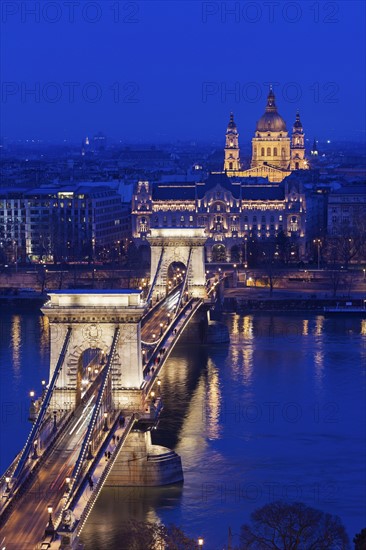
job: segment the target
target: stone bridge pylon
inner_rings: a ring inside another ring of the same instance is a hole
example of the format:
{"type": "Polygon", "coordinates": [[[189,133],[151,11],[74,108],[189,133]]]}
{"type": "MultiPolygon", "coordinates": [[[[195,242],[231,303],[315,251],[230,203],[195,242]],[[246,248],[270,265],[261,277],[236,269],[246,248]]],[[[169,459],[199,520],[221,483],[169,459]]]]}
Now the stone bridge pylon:
{"type": "Polygon", "coordinates": [[[187,271],[187,286],[192,297],[203,298],[206,296],[205,278],[205,258],[204,247],[207,237],[203,228],[159,228],[152,229],[148,238],[151,248],[151,269],[150,282],[155,296],[164,297],[166,292],[167,287],[169,268],[173,263],[182,263],[187,271]]]}
{"type": "Polygon", "coordinates": [[[140,388],[143,381],[143,372],[141,352],[141,321],[146,305],[142,300],[140,290],[94,291],[90,293],[79,290],[71,291],[50,292],[50,301],[41,309],[50,320],[50,379],[51,379],[59,359],[67,331],[71,329],[70,340],[59,377],[52,396],[51,407],[55,410],[76,409],[83,387],[90,375],[85,368],[85,361],[81,361],[83,354],[96,355],[102,363],[107,361],[115,330],[119,328],[120,334],[113,360],[111,375],[111,392],[112,408],[124,411],[139,411],[142,405],[140,388]]]}

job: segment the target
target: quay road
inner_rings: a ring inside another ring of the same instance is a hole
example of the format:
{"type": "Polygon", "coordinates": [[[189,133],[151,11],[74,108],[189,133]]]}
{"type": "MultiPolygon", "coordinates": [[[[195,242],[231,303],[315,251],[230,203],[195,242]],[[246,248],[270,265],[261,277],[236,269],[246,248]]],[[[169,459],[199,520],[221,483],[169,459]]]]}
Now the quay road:
{"type": "Polygon", "coordinates": [[[66,431],[57,442],[54,449],[48,458],[41,466],[29,490],[17,502],[14,510],[5,525],[0,531],[0,541],[3,541],[2,548],[9,550],[33,550],[43,537],[49,518],[47,507],[52,505],[54,521],[58,516],[62,505],[61,500],[65,492],[66,486],[66,477],[70,476],[74,465],[79,455],[80,449],[97,396],[97,388],[86,405],[80,405],[66,431]]]}

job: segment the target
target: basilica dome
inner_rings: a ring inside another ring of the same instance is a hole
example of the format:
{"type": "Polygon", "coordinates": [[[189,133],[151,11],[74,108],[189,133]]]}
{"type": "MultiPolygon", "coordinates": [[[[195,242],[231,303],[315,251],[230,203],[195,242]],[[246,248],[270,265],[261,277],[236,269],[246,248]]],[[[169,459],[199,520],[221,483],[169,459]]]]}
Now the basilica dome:
{"type": "Polygon", "coordinates": [[[287,132],[286,124],[283,118],[278,114],[276,105],[275,104],[275,96],[271,88],[267,99],[267,104],[265,112],[263,116],[257,121],[256,131],[261,132],[287,132]]]}

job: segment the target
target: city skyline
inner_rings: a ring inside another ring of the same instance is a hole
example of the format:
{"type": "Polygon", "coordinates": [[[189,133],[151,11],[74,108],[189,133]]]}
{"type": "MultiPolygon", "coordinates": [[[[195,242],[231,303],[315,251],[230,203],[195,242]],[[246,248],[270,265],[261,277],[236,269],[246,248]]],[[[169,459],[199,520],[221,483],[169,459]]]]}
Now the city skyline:
{"type": "Polygon", "coordinates": [[[269,84],[273,85],[280,114],[290,125],[299,109],[307,139],[364,141],[365,135],[364,67],[364,5],[360,2],[315,3],[311,8],[301,2],[267,3],[211,2],[194,3],[176,2],[172,8],[167,2],[87,3],[72,10],[63,3],[52,3],[44,10],[35,1],[33,10],[19,2],[19,10],[11,10],[8,4],[2,6],[1,92],[2,114],[1,135],[13,139],[71,140],[76,142],[89,134],[100,130],[113,140],[162,142],[174,139],[200,141],[220,140],[230,112],[234,112],[242,142],[250,141],[265,104],[269,84]]]}

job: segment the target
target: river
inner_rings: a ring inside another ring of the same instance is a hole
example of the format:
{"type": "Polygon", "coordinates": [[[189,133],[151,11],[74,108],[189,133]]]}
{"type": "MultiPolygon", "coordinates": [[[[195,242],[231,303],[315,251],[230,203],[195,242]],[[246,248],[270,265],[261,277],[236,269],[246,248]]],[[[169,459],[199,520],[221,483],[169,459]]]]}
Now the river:
{"type": "MultiPolygon", "coordinates": [[[[127,521],[159,521],[178,525],[193,538],[204,537],[206,550],[222,550],[227,543],[228,527],[232,532],[234,546],[239,540],[240,525],[248,521],[252,511],[273,500],[301,501],[311,506],[340,516],[351,538],[366,525],[366,448],[365,404],[366,366],[366,321],[358,318],[325,318],[321,315],[299,314],[286,315],[260,313],[253,315],[226,314],[223,319],[229,326],[232,342],[227,346],[178,346],[166,364],[161,379],[164,408],[158,428],[153,434],[154,442],[173,448],[182,458],[185,481],[182,486],[155,488],[104,488],[81,536],[87,550],[124,549],[123,542],[127,521]]],[[[1,388],[1,472],[5,469],[26,438],[30,426],[28,420],[29,390],[41,391],[41,380],[48,377],[49,345],[47,319],[36,313],[8,314],[1,315],[0,352],[1,388]]]]}

